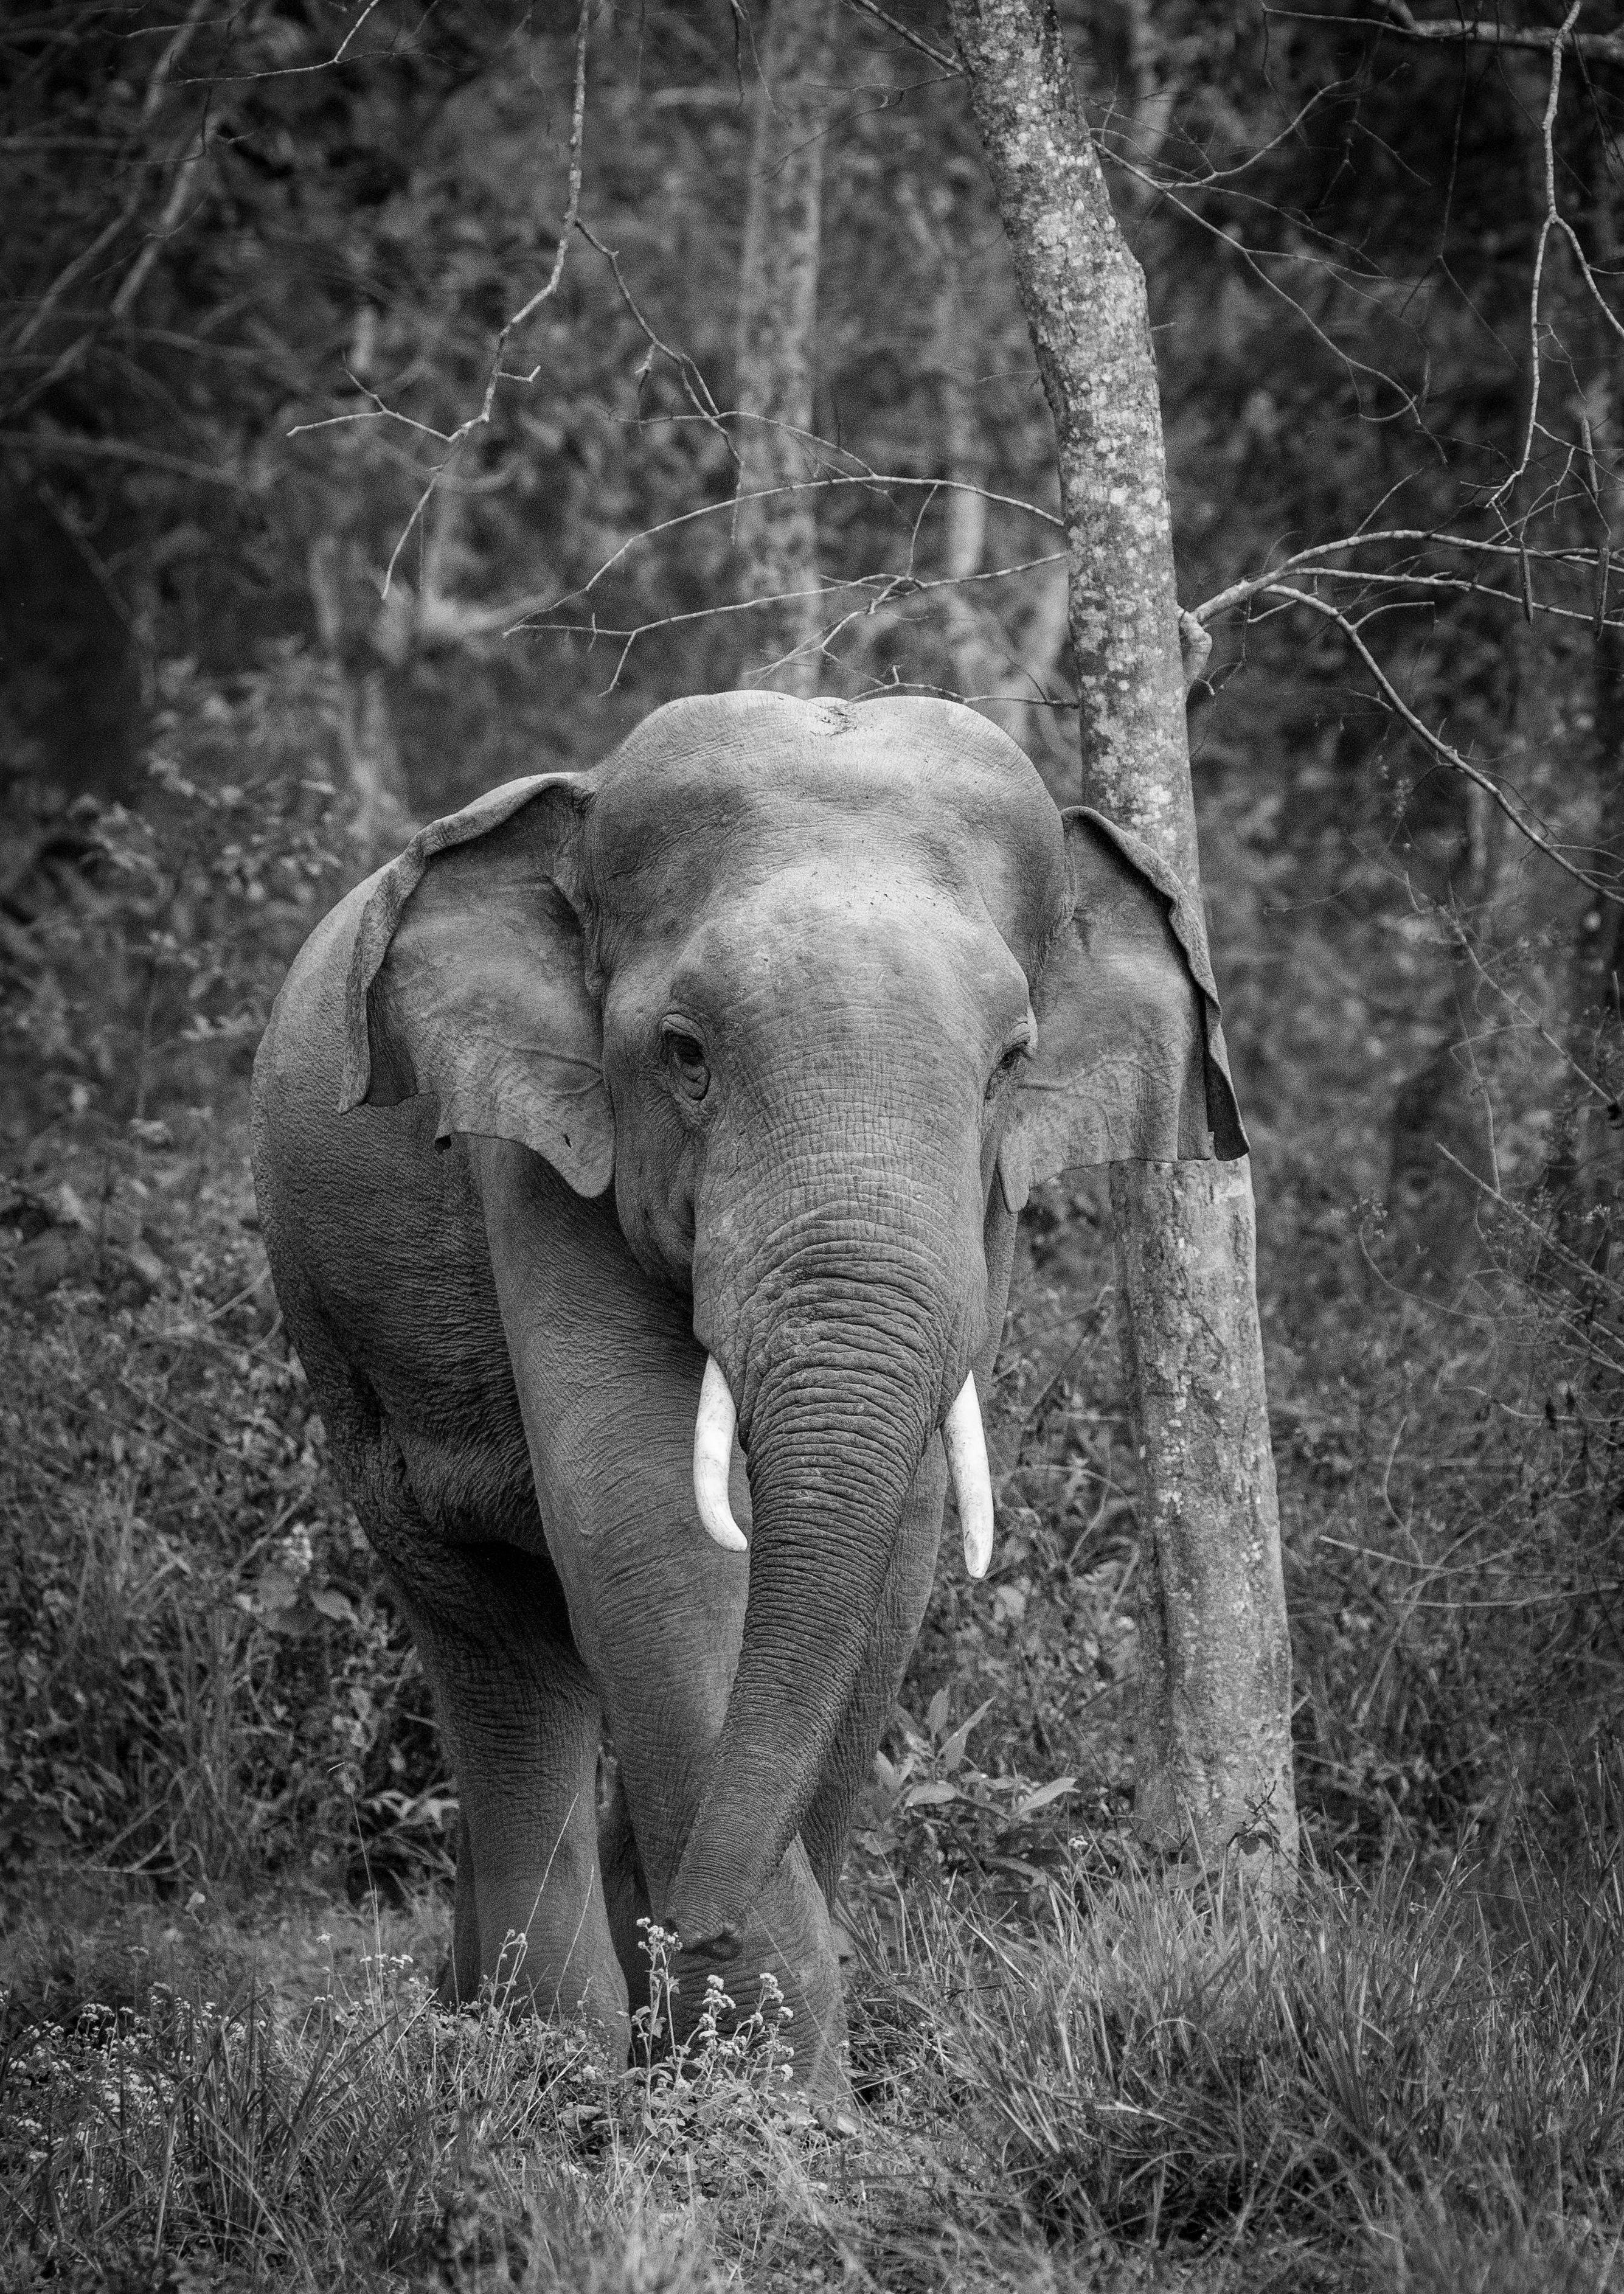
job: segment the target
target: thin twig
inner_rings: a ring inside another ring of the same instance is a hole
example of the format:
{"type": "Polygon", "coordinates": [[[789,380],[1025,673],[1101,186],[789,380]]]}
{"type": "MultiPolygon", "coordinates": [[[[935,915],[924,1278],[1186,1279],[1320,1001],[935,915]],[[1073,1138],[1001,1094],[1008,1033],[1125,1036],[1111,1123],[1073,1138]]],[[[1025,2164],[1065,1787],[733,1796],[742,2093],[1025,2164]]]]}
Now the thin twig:
{"type": "MultiPolygon", "coordinates": [[[[1262,251],[1255,250],[1178,194],[1178,189],[1162,177],[1117,155],[1116,164],[1187,220],[1217,241],[1224,256],[1239,261],[1267,293],[1279,298],[1307,328],[1315,340],[1352,378],[1363,378],[1393,391],[1400,397],[1407,412],[1415,413],[1420,403],[1417,394],[1393,375],[1356,357],[1343,347],[1321,324],[1265,267],[1262,251]]],[[[1267,250],[1287,263],[1312,260],[1305,254],[1267,250]]],[[[1320,267],[1334,270],[1335,266],[1325,260],[1320,267]]]]}
{"type": "MultiPolygon", "coordinates": [[[[1311,569],[1310,579],[1366,586],[1417,590],[1483,599],[1516,608],[1524,603],[1521,594],[1461,575],[1352,567],[1319,566],[1311,569]]],[[[1535,603],[1534,611],[1549,616],[1577,621],[1597,631],[1603,626],[1624,630],[1624,616],[1596,622],[1595,609],[1582,610],[1540,599],[1535,603]]],[[[1598,557],[1598,568],[1606,562],[1598,557]]]]}
{"type": "MultiPolygon", "coordinates": [[[[0,411],[0,419],[12,419],[35,405],[81,364],[100,334],[126,314],[166,244],[190,217],[182,214],[197,175],[209,154],[216,123],[207,121],[197,133],[195,147],[182,159],[158,217],[106,310],[97,314],[71,342],[65,346],[34,380],[0,411]]],[[[133,205],[115,219],[119,230],[133,217],[133,205]]],[[[86,258],[108,241],[104,232],[86,252],[86,258]]],[[[60,287],[69,275],[65,272],[56,286],[60,287]]]]}
{"type": "Polygon", "coordinates": [[[240,476],[126,441],[90,436],[77,436],[51,429],[0,429],[0,446],[11,446],[56,460],[112,460],[164,471],[208,484],[240,489],[243,483],[240,476]]]}
{"type": "Polygon", "coordinates": [[[1547,102],[1541,123],[1546,207],[1535,248],[1531,281],[1529,315],[1530,353],[1529,404],[1522,445],[1516,467],[1490,499],[1496,505],[1521,481],[1531,460],[1541,388],[1541,368],[1539,337],[1539,313],[1545,256],[1551,232],[1558,222],[1554,132],[1560,95],[1563,39],[1571,30],[1582,6],[1582,0],[1573,0],[1559,32],[1549,34],[1550,71],[1547,102]]]}
{"type": "MultiPolygon", "coordinates": [[[[1165,180],[1184,191],[1198,191],[1212,188],[1243,175],[1285,144],[1297,141],[1311,110],[1340,94],[1347,83],[1333,80],[1314,92],[1273,136],[1247,152],[1246,158],[1225,168],[1209,167],[1200,175],[1186,170],[1170,171],[1165,180]]],[[[1097,132],[1096,139],[1115,164],[1130,165],[1116,144],[1129,144],[1128,135],[1112,127],[1108,118],[1097,132]]]]}
{"type": "Polygon", "coordinates": [[[1191,609],[1193,618],[1204,624],[1266,590],[1284,574],[1314,567],[1323,557],[1354,549],[1406,544],[1514,559],[1586,566],[1595,564],[1595,551],[1571,548],[1531,549],[1514,541],[1479,540],[1428,528],[1360,531],[1299,551],[1265,573],[1241,580],[1191,609]]]}
{"type": "MultiPolygon", "coordinates": [[[[353,419],[386,419],[434,435],[448,446],[443,459],[434,466],[392,549],[379,594],[387,599],[398,562],[441,483],[457,462],[471,434],[491,424],[497,391],[502,380],[532,383],[540,370],[540,363],[527,374],[508,374],[502,366],[503,355],[510,338],[556,293],[562,279],[569,241],[578,227],[582,183],[589,37],[593,0],[581,0],[576,34],[571,126],[568,151],[566,202],[551,269],[546,282],[503,324],[495,342],[480,408],[448,434],[442,434],[400,413],[372,393],[373,408],[295,427],[288,435],[353,419]]],[[[371,0],[333,60],[337,61],[377,2],[371,0]]]]}
{"type": "Polygon", "coordinates": [[[562,280],[568,244],[577,223],[581,195],[589,37],[592,0],[581,0],[578,20],[569,150],[566,204],[551,270],[544,285],[506,321],[498,337],[482,407],[475,423],[483,424],[489,421],[499,381],[504,378],[532,382],[540,370],[539,365],[527,376],[503,377],[500,361],[511,335],[555,294],[562,280]]]}
{"type": "MultiPolygon", "coordinates": [[[[1060,531],[1062,523],[1056,516],[1021,498],[997,493],[966,482],[936,477],[923,478],[866,471],[791,482],[746,495],[705,504],[642,529],[627,539],[578,587],[554,598],[546,610],[554,613],[588,596],[634,548],[697,520],[734,512],[741,504],[769,500],[777,495],[857,486],[882,492],[889,488],[975,492],[993,505],[1018,509],[1060,531]]],[[[1007,570],[1019,572],[1052,560],[1045,557],[1007,570]]],[[[891,576],[870,576],[864,579],[896,579],[891,576]]]]}
{"type": "Polygon", "coordinates": [[[1353,622],[1330,602],[1310,592],[1284,584],[1271,583],[1263,592],[1304,606],[1333,622],[1353,647],[1380,689],[1387,704],[1437,758],[1482,789],[1519,832],[1557,866],[1595,895],[1624,908],[1624,894],[1614,891],[1566,858],[1534,827],[1493,777],[1471,762],[1432,728],[1407,702],[1383,669],[1353,622]]]}
{"type": "Polygon", "coordinates": [[[849,622],[867,618],[897,598],[1004,579],[1064,560],[1063,552],[1011,565],[979,571],[970,575],[923,579],[908,575],[874,574],[825,582],[816,590],[767,593],[658,616],[628,629],[598,622],[594,616],[584,622],[527,621],[516,625],[519,629],[624,641],[606,693],[614,691],[637,639],[654,630],[745,614],[770,606],[798,602],[815,594],[826,598],[838,591],[866,589],[876,592],[862,610],[844,614],[819,636],[819,649],[823,652],[849,622]]]}
{"type": "MultiPolygon", "coordinates": [[[[1538,1237],[1541,1247],[1566,1265],[1569,1272],[1587,1286],[1599,1281],[1617,1297],[1620,1287],[1586,1261],[1509,1197],[1483,1180],[1440,1141],[1436,1143],[1438,1153],[1470,1180],[1481,1192],[1538,1237]]],[[[1612,1346],[1624,1343],[1609,1324],[1587,1319],[1584,1328],[1592,1343],[1604,1337],[1612,1346]]],[[[1604,1354],[1609,1368],[1624,1372],[1624,1358],[1604,1354]]]]}
{"type": "Polygon", "coordinates": [[[690,355],[669,346],[654,329],[633,296],[621,269],[618,252],[609,248],[584,224],[579,224],[581,234],[609,264],[617,289],[628,312],[641,330],[650,349],[641,371],[646,374],[655,353],[669,360],[680,376],[686,395],[699,419],[721,436],[736,468],[739,460],[733,439],[699,367],[690,355]]]}
{"type": "MultiPolygon", "coordinates": [[[[1512,1013],[1519,1025],[1537,1034],[1578,1078],[1579,1082],[1609,1110],[1613,1110],[1613,1097],[1535,1015],[1526,1011],[1503,982],[1496,979],[1484,964],[1473,937],[1451,909],[1445,912],[1449,930],[1458,951],[1473,967],[1489,992],[1512,1013]]],[[[1499,1030],[1485,1030],[1482,1041],[1499,1030]]]]}
{"type": "MultiPolygon", "coordinates": [[[[139,210],[143,190],[142,175],[138,167],[134,188],[126,202],[86,248],[68,264],[24,318],[12,344],[13,351],[20,351],[36,337],[59,298],[132,220],[139,210]]],[[[165,46],[149,78],[142,104],[141,123],[143,126],[150,120],[161,102],[175,67],[192,37],[207,0],[191,0],[186,17],[165,46]]]]}
{"type": "Polygon", "coordinates": [[[890,15],[873,0],[847,0],[847,4],[882,24],[895,36],[951,77],[962,76],[962,67],[957,58],[940,50],[890,15]]]}
{"type": "Polygon", "coordinates": [[[248,83],[312,75],[328,70],[343,62],[352,44],[381,4],[381,0],[365,0],[359,13],[333,53],[312,62],[233,73],[217,71],[212,76],[214,84],[248,83]]]}
{"type": "MultiPolygon", "coordinates": [[[[1455,18],[1442,22],[1419,22],[1404,0],[1374,0],[1385,12],[1382,19],[1338,18],[1338,28],[1360,27],[1393,32],[1416,41],[1449,45],[1472,45],[1505,49],[1539,52],[1563,50],[1591,61],[1624,62],[1624,34],[1574,32],[1571,15],[1561,28],[1507,26],[1495,20],[1455,18]]],[[[1311,16],[1305,12],[1268,7],[1266,15],[1294,20],[1326,21],[1324,15],[1311,16]]]]}

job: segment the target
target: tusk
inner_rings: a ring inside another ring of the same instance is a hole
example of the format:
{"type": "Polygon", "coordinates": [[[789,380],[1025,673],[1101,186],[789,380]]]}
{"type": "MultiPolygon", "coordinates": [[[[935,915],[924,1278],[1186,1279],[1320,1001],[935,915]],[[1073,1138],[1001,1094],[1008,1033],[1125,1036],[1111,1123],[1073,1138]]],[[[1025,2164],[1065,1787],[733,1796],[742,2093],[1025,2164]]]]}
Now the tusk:
{"type": "Polygon", "coordinates": [[[702,1525],[714,1542],[728,1552],[748,1551],[748,1542],[732,1515],[727,1485],[737,1414],[727,1379],[712,1355],[707,1358],[695,1427],[693,1472],[694,1495],[702,1525]]]}
{"type": "Polygon", "coordinates": [[[943,1426],[943,1435],[962,1529],[964,1558],[968,1574],[973,1579],[984,1577],[989,1566],[993,1547],[994,1509],[985,1434],[973,1373],[969,1374],[943,1426]]]}

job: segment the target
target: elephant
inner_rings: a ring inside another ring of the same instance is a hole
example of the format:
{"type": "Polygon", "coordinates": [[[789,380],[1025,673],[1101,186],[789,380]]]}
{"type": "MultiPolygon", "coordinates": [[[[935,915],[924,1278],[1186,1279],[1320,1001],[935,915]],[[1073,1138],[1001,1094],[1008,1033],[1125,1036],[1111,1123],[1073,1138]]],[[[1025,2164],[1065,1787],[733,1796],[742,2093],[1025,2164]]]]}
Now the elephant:
{"type": "Polygon", "coordinates": [[[447,2001],[471,2001],[498,1978],[541,2013],[592,2018],[621,2061],[648,1978],[640,1921],[673,1936],[680,2015],[692,2024],[712,1973],[748,2005],[770,1973],[793,2018],[794,2072],[815,2094],[843,2091],[844,2012],[832,1913],[853,1809],[897,1699],[931,1586],[951,1481],[970,1574],[988,1566],[994,1509],[981,1411],[1006,1309],[1017,1216],[1033,1184],[1075,1165],[1244,1153],[1200,910],[1151,850],[1092,809],[1060,810],[1020,747],[964,705],[910,696],[849,704],[739,691],[668,702],[597,766],[515,780],[429,826],[325,917],[290,968],[256,1059],[251,1137],[260,1216],[278,1299],[326,1428],[331,1462],[399,1600],[431,1686],[460,1798],[447,2001]]]}

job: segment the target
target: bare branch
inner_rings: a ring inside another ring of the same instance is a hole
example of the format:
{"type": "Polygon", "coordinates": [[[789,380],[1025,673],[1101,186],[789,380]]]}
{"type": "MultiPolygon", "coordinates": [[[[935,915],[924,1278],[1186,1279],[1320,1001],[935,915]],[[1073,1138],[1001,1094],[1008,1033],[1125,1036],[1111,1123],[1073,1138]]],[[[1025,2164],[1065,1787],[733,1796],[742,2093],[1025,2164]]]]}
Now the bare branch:
{"type": "MultiPolygon", "coordinates": [[[[1523,595],[1461,575],[1360,568],[1323,566],[1311,569],[1311,579],[1365,585],[1414,590],[1480,598],[1515,608],[1524,607],[1523,595]]],[[[1604,617],[1598,621],[1594,608],[1585,611],[1540,599],[1534,602],[1534,613],[1579,622],[1594,630],[1604,627],[1624,630],[1624,616],[1604,617]]],[[[1604,568],[1605,561],[1597,556],[1598,573],[1604,568]]]]}
{"type": "MultiPolygon", "coordinates": [[[[873,574],[821,582],[816,589],[759,595],[658,616],[628,628],[599,622],[594,615],[584,622],[543,620],[521,622],[506,634],[516,634],[523,630],[621,641],[621,649],[605,694],[614,691],[637,639],[656,630],[777,607],[815,596],[826,602],[833,595],[857,590],[871,592],[866,606],[846,614],[819,634],[819,648],[825,650],[832,637],[856,619],[865,618],[901,598],[1006,579],[1065,560],[1063,551],[962,577],[918,578],[909,574],[873,574]]],[[[690,513],[667,523],[674,527],[702,513],[690,513]]],[[[584,588],[558,601],[560,606],[585,594],[584,588]]],[[[710,505],[712,511],[732,505],[710,505]]]]}
{"type": "Polygon", "coordinates": [[[211,467],[131,442],[86,435],[83,436],[44,429],[0,429],[0,446],[11,446],[54,460],[108,460],[164,471],[203,483],[235,489],[243,487],[242,476],[232,471],[211,467]]]}
{"type": "MultiPolygon", "coordinates": [[[[1144,181],[1152,188],[1167,182],[1184,191],[1200,191],[1231,183],[1260,164],[1280,148],[1298,139],[1312,110],[1339,94],[1348,83],[1334,80],[1313,91],[1272,137],[1249,150],[1244,158],[1230,167],[1209,167],[1199,175],[1182,169],[1162,177],[1145,176],[1144,181]]],[[[1131,132],[1125,135],[1107,118],[1097,132],[1097,140],[1114,164],[1127,167],[1130,163],[1116,145],[1124,144],[1136,154],[1136,164],[1141,167],[1160,162],[1160,150],[1147,157],[1141,152],[1138,140],[1131,132]]]]}
{"type": "MultiPolygon", "coordinates": [[[[1579,32],[1572,28],[1577,8],[1561,27],[1511,27],[1491,19],[1455,19],[1435,22],[1418,20],[1404,0],[1374,0],[1384,12],[1380,18],[1336,17],[1338,27],[1365,25],[1370,28],[1389,31],[1417,41],[1453,45],[1466,45],[1532,52],[1563,51],[1591,61],[1624,63],[1624,34],[1579,32]]],[[[1289,20],[1328,21],[1327,14],[1267,7],[1264,14],[1289,20]]]]}
{"type": "MultiPolygon", "coordinates": [[[[1263,574],[1245,578],[1190,610],[1195,619],[1204,625],[1269,588],[1287,574],[1317,567],[1324,557],[1352,549],[1383,545],[1411,544],[1431,549],[1451,549],[1515,560],[1567,565],[1580,567],[1595,565],[1596,552],[1574,549],[1533,549],[1516,542],[1489,541],[1420,528],[1373,530],[1347,535],[1299,551],[1263,574]]],[[[1495,598],[1508,594],[1479,586],[1479,594],[1495,598]]],[[[1561,613],[1563,609],[1541,605],[1539,610],[1561,613]]]]}
{"type": "Polygon", "coordinates": [[[1262,592],[1305,607],[1334,623],[1357,652],[1387,704],[1436,757],[1482,790],[1527,841],[1587,891],[1623,908],[1624,896],[1567,859],[1531,822],[1521,803],[1490,774],[1470,761],[1431,728],[1406,701],[1366,643],[1357,625],[1336,606],[1311,592],[1272,582],[1262,592]]]}
{"type": "Polygon", "coordinates": [[[12,346],[14,353],[23,351],[43,328],[57,301],[134,219],[139,208],[142,187],[138,177],[137,189],[81,252],[69,261],[37,300],[18,329],[12,346]]]}
{"type": "Polygon", "coordinates": [[[332,54],[308,63],[276,67],[244,73],[217,73],[213,76],[216,84],[267,80],[311,75],[330,69],[343,61],[353,43],[381,4],[381,0],[364,0],[360,12],[332,54]]]}
{"type": "Polygon", "coordinates": [[[1550,70],[1547,102],[1541,123],[1546,208],[1536,245],[1531,281],[1529,321],[1530,346],[1529,400],[1523,442],[1516,466],[1490,499],[1497,505],[1515,487],[1531,464],[1537,426],[1542,377],[1539,337],[1540,294],[1546,253],[1551,232],[1559,224],[1555,181],[1555,125],[1560,97],[1563,36],[1570,33],[1580,12],[1583,0],[1573,0],[1559,30],[1549,35],[1550,70]]]}
{"type": "MultiPolygon", "coordinates": [[[[532,384],[541,370],[538,365],[527,374],[508,373],[501,362],[509,338],[555,294],[561,281],[569,242],[578,228],[588,237],[579,216],[582,183],[589,37],[593,0],[581,0],[576,37],[565,209],[560,227],[552,268],[544,285],[506,321],[496,339],[480,408],[449,433],[441,433],[401,413],[370,391],[374,407],[293,427],[288,435],[354,420],[384,419],[426,434],[446,444],[448,451],[431,473],[393,548],[381,586],[381,597],[387,599],[399,559],[440,484],[455,465],[473,432],[490,426],[498,389],[503,379],[532,384]]],[[[343,45],[358,32],[378,0],[370,0],[343,45]]]]}
{"type": "Polygon", "coordinates": [[[938,48],[890,15],[873,0],[847,0],[848,5],[878,21],[907,45],[925,57],[949,77],[962,76],[962,67],[956,58],[938,48]]]}
{"type": "Polygon", "coordinates": [[[488,422],[499,381],[504,378],[532,382],[540,370],[537,367],[525,377],[502,375],[501,359],[511,335],[555,294],[561,281],[569,240],[577,224],[581,193],[588,52],[591,0],[581,0],[577,26],[565,213],[559,232],[552,270],[544,285],[506,321],[498,338],[480,413],[466,428],[488,422]]]}
{"type": "Polygon", "coordinates": [[[215,123],[206,122],[198,134],[196,147],[183,159],[158,218],[143,248],[119,286],[110,306],[110,318],[123,319],[135,300],[166,241],[172,238],[188,218],[183,212],[193,184],[209,150],[215,123]]]}
{"type": "MultiPolygon", "coordinates": [[[[1279,298],[1347,374],[1392,389],[1411,413],[1417,409],[1417,395],[1393,375],[1353,356],[1270,273],[1260,253],[1235,238],[1180,193],[1183,187],[1127,160],[1120,152],[1114,155],[1115,165],[1214,240],[1227,257],[1238,260],[1267,293],[1279,298]]],[[[1280,256],[1281,261],[1321,261],[1321,268],[1333,269],[1328,262],[1297,253],[1280,256]]],[[[1201,178],[1190,187],[1198,191],[1208,187],[1201,178]]]]}
{"type": "Polygon", "coordinates": [[[698,365],[690,355],[669,346],[653,329],[629,289],[620,266],[618,252],[609,248],[584,224],[577,224],[581,235],[609,264],[615,284],[627,310],[645,337],[650,349],[641,372],[646,374],[654,354],[663,356],[677,369],[690,404],[701,420],[719,433],[726,443],[731,459],[737,467],[738,456],[733,439],[698,365]]]}
{"type": "MultiPolygon", "coordinates": [[[[110,325],[124,318],[135,300],[164,247],[190,217],[183,213],[195,180],[209,151],[217,123],[206,120],[196,134],[195,147],[182,159],[160,214],[105,312],[94,318],[3,411],[8,419],[28,410],[80,364],[97,338],[110,325]]],[[[86,257],[110,240],[105,231],[86,252],[86,257]]],[[[128,207],[114,222],[119,231],[133,216],[128,207]]],[[[54,295],[75,267],[70,264],[50,291],[54,295]]],[[[32,326],[20,338],[19,348],[32,336],[32,326]]],[[[186,142],[193,140],[189,128],[186,142]]]]}
{"type": "MultiPolygon", "coordinates": [[[[1051,512],[1024,500],[944,478],[897,476],[868,470],[794,482],[783,487],[761,490],[760,494],[704,504],[637,532],[620,545],[581,585],[553,600],[548,610],[553,613],[584,598],[637,546],[700,519],[732,513],[741,500],[763,500],[778,492],[810,492],[851,486],[881,492],[889,488],[925,490],[930,493],[973,490],[990,504],[1020,510],[1060,532],[1061,521],[1051,512]]],[[[1051,561],[1044,559],[1030,561],[1034,565],[1051,561]]],[[[737,610],[732,606],[714,610],[737,610]]]]}

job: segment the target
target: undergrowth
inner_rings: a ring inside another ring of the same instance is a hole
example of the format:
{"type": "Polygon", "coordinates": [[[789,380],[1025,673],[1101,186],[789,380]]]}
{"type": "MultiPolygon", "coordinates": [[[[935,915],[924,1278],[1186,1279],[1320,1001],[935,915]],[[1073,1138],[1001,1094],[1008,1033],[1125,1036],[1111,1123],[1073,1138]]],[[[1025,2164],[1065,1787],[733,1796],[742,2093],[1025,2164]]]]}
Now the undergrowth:
{"type": "MultiPolygon", "coordinates": [[[[391,1913],[350,1927],[313,1984],[264,1934],[142,1930],[110,1952],[32,1924],[10,1946],[0,2084],[0,2208],[11,2225],[6,2283],[690,2289],[841,2282],[864,2289],[946,2285],[1586,2289],[1616,2285],[1624,2226],[1624,1902],[1612,1848],[1618,1774],[1587,1779],[1593,1824],[1583,1870],[1463,1868],[1441,1883],[1395,1864],[1371,1881],[1312,1872],[1283,1915],[1223,1889],[1177,1888],[1133,1858],[1079,1838],[1039,1920],[1014,1920],[945,1890],[919,1891],[899,1931],[863,1932],[853,1987],[852,2109],[810,2111],[793,2087],[773,2001],[735,2032],[719,2004],[675,2062],[645,2027],[629,2070],[606,2065],[590,2036],[509,2014],[501,1998],[468,2015],[437,2008],[391,1913]]],[[[656,2001],[670,1968],[654,1935],[656,2001]]]]}

